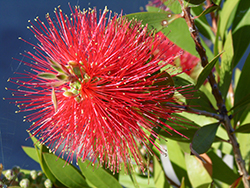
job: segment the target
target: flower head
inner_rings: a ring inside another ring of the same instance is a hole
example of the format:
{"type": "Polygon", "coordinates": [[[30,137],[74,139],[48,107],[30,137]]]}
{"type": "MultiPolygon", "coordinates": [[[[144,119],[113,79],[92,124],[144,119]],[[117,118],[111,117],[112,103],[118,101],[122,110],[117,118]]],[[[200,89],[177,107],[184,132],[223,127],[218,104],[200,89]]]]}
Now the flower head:
{"type": "Polygon", "coordinates": [[[143,158],[138,147],[138,142],[148,147],[148,143],[155,144],[146,132],[152,133],[156,139],[157,135],[152,129],[159,126],[165,129],[172,129],[164,120],[171,119],[170,113],[180,111],[167,103],[175,102],[173,95],[176,89],[170,82],[171,78],[166,72],[161,72],[161,69],[175,60],[179,54],[175,56],[171,53],[167,56],[169,46],[157,47],[162,44],[163,40],[152,32],[147,32],[147,27],[143,27],[140,22],[130,21],[120,15],[116,15],[112,18],[106,9],[101,13],[98,20],[96,10],[81,11],[76,6],[70,18],[63,14],[61,9],[55,11],[57,22],[53,21],[49,15],[47,15],[48,26],[37,18],[37,25],[31,23],[30,29],[34,34],[39,42],[35,47],[36,52],[27,52],[26,56],[33,60],[29,63],[24,62],[33,69],[24,75],[24,79],[17,78],[19,87],[15,94],[21,111],[33,111],[26,119],[34,122],[30,129],[34,135],[38,135],[42,143],[46,143],[54,151],[63,145],[62,155],[66,152],[70,153],[68,160],[75,154],[84,159],[91,156],[93,160],[98,158],[101,165],[105,164],[115,171],[119,171],[121,162],[131,162],[131,157],[143,168],[143,158]]]}

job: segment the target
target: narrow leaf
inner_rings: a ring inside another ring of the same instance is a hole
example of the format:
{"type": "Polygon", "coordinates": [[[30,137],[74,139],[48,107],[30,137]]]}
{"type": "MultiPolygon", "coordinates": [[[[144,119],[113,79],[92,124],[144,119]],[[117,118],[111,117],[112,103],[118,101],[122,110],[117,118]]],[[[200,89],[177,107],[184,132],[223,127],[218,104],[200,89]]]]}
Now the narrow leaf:
{"type": "Polygon", "coordinates": [[[196,132],[191,144],[191,146],[195,152],[196,151],[199,154],[205,153],[211,146],[215,138],[216,132],[219,125],[219,123],[214,123],[202,127],[196,132]]]}
{"type": "Polygon", "coordinates": [[[212,70],[215,64],[218,60],[220,56],[223,52],[220,53],[213,58],[209,63],[209,64],[206,65],[202,71],[199,76],[196,84],[195,87],[196,90],[200,88],[200,87],[204,82],[208,76],[209,74],[212,70]]]}
{"type": "MultiPolygon", "coordinates": [[[[243,67],[242,70],[235,92],[234,102],[234,106],[238,105],[238,103],[242,102],[241,100],[246,97],[246,96],[250,94],[250,87],[246,87],[250,85],[249,73],[250,67],[250,54],[249,54],[243,67]]],[[[242,122],[245,118],[248,112],[244,110],[246,109],[246,107],[242,107],[240,112],[237,112],[234,117],[234,122],[237,123],[241,118],[242,122]]]]}
{"type": "Polygon", "coordinates": [[[91,167],[93,166],[88,164],[90,164],[90,161],[88,160],[84,160],[84,163],[79,157],[78,162],[78,164],[82,173],[89,182],[96,187],[101,188],[110,188],[108,187],[117,188],[122,188],[122,187],[116,179],[102,168],[103,167],[91,167]]]}
{"type": "Polygon", "coordinates": [[[219,31],[219,35],[222,41],[223,41],[224,37],[224,34],[227,28],[226,27],[231,14],[233,10],[236,6],[238,4],[239,0],[235,0],[231,1],[225,1],[223,5],[223,8],[220,14],[219,13],[220,17],[219,19],[220,21],[220,25],[218,29],[219,31]]]}
{"type": "Polygon", "coordinates": [[[43,153],[43,156],[46,163],[48,167],[56,178],[57,179],[61,182],[67,187],[81,188],[88,187],[89,187],[85,180],[85,179],[81,174],[74,166],[68,163],[64,160],[55,155],[47,153],[43,153]]]}
{"type": "Polygon", "coordinates": [[[233,47],[232,34],[230,30],[229,32],[226,39],[224,46],[224,51],[225,51],[222,56],[221,61],[220,77],[220,81],[219,84],[220,90],[224,99],[225,99],[228,92],[228,89],[231,82],[232,72],[232,61],[234,53],[233,47]]]}
{"type": "Polygon", "coordinates": [[[239,1],[239,2],[233,22],[232,26],[233,36],[233,43],[235,52],[234,55],[233,66],[235,67],[238,63],[242,57],[248,47],[250,43],[250,37],[249,33],[250,27],[250,18],[249,20],[250,14],[250,8],[249,10],[250,5],[250,1],[248,0],[241,0],[243,1],[239,1]]]}
{"type": "Polygon", "coordinates": [[[219,8],[220,7],[212,2],[211,5],[210,5],[197,17],[200,17],[212,12],[219,8]]]}
{"type": "MultiPolygon", "coordinates": [[[[202,17],[196,18],[195,20],[195,24],[197,27],[200,33],[208,39],[212,41],[214,44],[215,39],[215,35],[211,29],[211,28],[207,20],[206,16],[204,16],[202,17]]],[[[192,7],[191,9],[191,13],[192,15],[197,17],[199,15],[203,12],[203,10],[202,6],[195,6],[197,7],[192,7]]],[[[203,39],[201,38],[200,38],[201,40],[203,39]]],[[[207,53],[207,50],[206,51],[207,53]]]]}
{"type": "Polygon", "coordinates": [[[40,163],[36,150],[36,149],[32,147],[22,146],[22,148],[27,155],[35,161],[39,163],[40,163]]]}
{"type": "Polygon", "coordinates": [[[237,133],[250,133],[250,123],[242,125],[241,126],[233,132],[237,133]]]}

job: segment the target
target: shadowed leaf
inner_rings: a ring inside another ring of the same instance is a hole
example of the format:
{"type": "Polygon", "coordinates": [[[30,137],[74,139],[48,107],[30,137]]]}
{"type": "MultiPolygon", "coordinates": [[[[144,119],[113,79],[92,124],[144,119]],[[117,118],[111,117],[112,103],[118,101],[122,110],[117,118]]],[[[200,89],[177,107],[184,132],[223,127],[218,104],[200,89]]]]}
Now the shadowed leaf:
{"type": "Polygon", "coordinates": [[[215,137],[219,123],[214,123],[202,127],[196,132],[194,137],[193,138],[191,145],[191,146],[195,152],[196,151],[199,154],[205,153],[211,146],[215,138],[215,137]]]}

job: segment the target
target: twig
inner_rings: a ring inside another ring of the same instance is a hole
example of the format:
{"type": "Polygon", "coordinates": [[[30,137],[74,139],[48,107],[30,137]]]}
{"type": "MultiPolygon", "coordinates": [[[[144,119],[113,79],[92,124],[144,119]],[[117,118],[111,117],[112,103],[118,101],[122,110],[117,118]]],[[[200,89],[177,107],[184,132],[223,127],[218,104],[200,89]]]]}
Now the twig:
{"type": "MultiPolygon", "coordinates": [[[[245,188],[250,188],[249,176],[247,171],[245,167],[244,161],[241,154],[239,147],[239,143],[237,141],[235,134],[232,134],[234,130],[233,129],[230,120],[229,116],[227,115],[227,111],[224,100],[223,99],[217,83],[212,72],[211,72],[208,77],[209,82],[212,88],[212,92],[216,100],[218,109],[219,109],[219,113],[223,118],[221,122],[222,122],[226,130],[233,148],[233,149],[235,160],[239,170],[239,174],[243,176],[243,183],[245,188]]],[[[184,7],[183,2],[183,0],[178,0],[180,3],[182,7],[182,11],[183,17],[188,25],[191,36],[193,39],[195,43],[197,52],[198,52],[201,59],[202,66],[205,67],[208,63],[208,61],[205,50],[202,45],[199,38],[197,29],[196,28],[190,12],[190,7],[184,7]]]]}

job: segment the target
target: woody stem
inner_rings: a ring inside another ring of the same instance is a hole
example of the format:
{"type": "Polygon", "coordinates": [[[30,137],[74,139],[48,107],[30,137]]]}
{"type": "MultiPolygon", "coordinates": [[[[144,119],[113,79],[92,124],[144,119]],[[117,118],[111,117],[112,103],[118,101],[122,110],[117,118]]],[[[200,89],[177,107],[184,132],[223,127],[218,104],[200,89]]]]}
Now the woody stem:
{"type": "MultiPolygon", "coordinates": [[[[239,144],[237,141],[236,135],[234,133],[229,116],[228,117],[226,106],[220,91],[218,85],[212,72],[209,73],[208,79],[212,89],[212,92],[216,100],[218,109],[219,111],[219,116],[218,116],[221,122],[224,126],[226,130],[231,144],[232,144],[234,155],[235,160],[239,170],[239,174],[244,177],[242,179],[245,188],[250,188],[249,175],[245,167],[244,161],[242,157],[241,152],[239,148],[239,144]]],[[[195,43],[197,52],[198,52],[200,57],[202,66],[204,67],[209,63],[208,60],[205,50],[200,41],[197,28],[195,27],[194,20],[191,15],[190,11],[190,7],[184,7],[183,0],[178,0],[180,3],[182,7],[182,11],[183,17],[188,25],[191,36],[193,39],[195,43]]],[[[219,119],[216,116],[214,118],[219,119]]]]}

